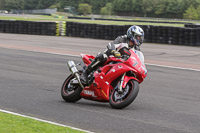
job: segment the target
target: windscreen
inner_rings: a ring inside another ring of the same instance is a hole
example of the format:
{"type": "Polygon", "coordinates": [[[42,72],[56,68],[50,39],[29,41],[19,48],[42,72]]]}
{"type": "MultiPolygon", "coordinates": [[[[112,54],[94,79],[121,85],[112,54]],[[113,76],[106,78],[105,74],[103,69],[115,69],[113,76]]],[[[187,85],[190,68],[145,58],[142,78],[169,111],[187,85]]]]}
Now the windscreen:
{"type": "Polygon", "coordinates": [[[134,50],[134,51],[139,58],[142,64],[144,64],[144,56],[142,52],[137,50],[134,50]]]}

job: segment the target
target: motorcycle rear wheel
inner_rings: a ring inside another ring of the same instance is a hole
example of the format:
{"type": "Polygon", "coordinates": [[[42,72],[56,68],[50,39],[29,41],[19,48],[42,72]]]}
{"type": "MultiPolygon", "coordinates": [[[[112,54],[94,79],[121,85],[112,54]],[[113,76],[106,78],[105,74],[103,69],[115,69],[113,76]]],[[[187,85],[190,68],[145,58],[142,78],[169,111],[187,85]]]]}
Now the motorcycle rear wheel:
{"type": "Polygon", "coordinates": [[[139,84],[138,82],[134,80],[130,80],[127,84],[125,88],[123,89],[123,93],[121,94],[119,94],[117,90],[113,90],[111,93],[109,100],[110,106],[113,108],[117,109],[121,109],[126,107],[132,103],[135,99],[136,98],[139,91],[139,84]]]}
{"type": "Polygon", "coordinates": [[[81,99],[82,97],[81,98],[80,94],[82,90],[82,89],[78,84],[73,86],[73,88],[70,84],[69,86],[71,80],[75,78],[72,74],[71,75],[70,74],[64,82],[61,89],[61,95],[63,99],[67,102],[75,102],[81,99]]]}

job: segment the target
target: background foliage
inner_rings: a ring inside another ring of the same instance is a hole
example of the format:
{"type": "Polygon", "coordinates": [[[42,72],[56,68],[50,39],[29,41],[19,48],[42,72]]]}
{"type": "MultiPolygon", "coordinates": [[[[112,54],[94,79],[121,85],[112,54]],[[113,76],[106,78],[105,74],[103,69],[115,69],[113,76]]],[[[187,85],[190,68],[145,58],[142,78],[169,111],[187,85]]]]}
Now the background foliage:
{"type": "MultiPolygon", "coordinates": [[[[124,15],[128,16],[145,17],[176,18],[196,19],[200,19],[200,0],[0,0],[0,10],[4,9],[8,10],[15,9],[19,9],[23,10],[32,9],[54,8],[58,8],[58,11],[64,11],[65,6],[70,6],[74,7],[78,11],[79,7],[80,9],[80,4],[88,4],[89,7],[91,7],[91,11],[88,12],[93,14],[112,15],[124,15]]],[[[79,10],[79,14],[84,14],[83,10],[79,10]]]]}

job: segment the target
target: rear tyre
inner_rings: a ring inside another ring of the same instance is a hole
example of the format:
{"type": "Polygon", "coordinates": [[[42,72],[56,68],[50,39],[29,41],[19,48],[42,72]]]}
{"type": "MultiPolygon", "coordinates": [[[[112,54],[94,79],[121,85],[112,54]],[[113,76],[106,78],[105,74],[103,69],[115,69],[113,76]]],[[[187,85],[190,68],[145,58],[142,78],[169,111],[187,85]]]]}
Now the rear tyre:
{"type": "Polygon", "coordinates": [[[82,90],[82,88],[78,85],[80,84],[72,85],[71,86],[70,81],[75,78],[72,74],[68,76],[68,77],[64,82],[61,89],[61,95],[63,99],[67,102],[75,102],[81,99],[82,97],[81,98],[80,94],[82,90]]]}
{"type": "Polygon", "coordinates": [[[121,94],[119,94],[117,90],[113,90],[111,93],[109,100],[110,106],[113,108],[117,109],[121,109],[126,107],[132,103],[135,99],[136,98],[139,91],[139,84],[138,82],[134,80],[130,80],[127,84],[125,88],[123,89],[123,93],[121,94]]]}

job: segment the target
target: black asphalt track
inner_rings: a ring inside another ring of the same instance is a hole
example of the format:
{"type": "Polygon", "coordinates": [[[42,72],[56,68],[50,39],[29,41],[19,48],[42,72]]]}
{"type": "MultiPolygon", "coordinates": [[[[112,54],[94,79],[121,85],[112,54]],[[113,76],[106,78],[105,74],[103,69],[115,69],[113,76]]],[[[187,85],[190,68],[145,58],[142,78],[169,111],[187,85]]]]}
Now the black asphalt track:
{"type": "MultiPolygon", "coordinates": [[[[140,87],[140,91],[135,101],[128,107],[122,110],[111,109],[108,103],[103,103],[85,100],[83,99],[76,103],[67,103],[63,101],[60,95],[60,89],[64,80],[69,73],[66,62],[69,60],[73,60],[78,63],[82,60],[78,57],[52,54],[19,50],[3,48],[0,48],[0,109],[11,111],[67,125],[99,133],[199,133],[200,129],[200,71],[185,70],[147,65],[148,73],[147,77],[140,87]]],[[[193,58],[194,62],[196,60],[194,56],[193,58]]],[[[27,42],[21,41],[25,44],[27,42]]]]}

